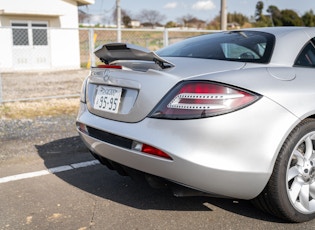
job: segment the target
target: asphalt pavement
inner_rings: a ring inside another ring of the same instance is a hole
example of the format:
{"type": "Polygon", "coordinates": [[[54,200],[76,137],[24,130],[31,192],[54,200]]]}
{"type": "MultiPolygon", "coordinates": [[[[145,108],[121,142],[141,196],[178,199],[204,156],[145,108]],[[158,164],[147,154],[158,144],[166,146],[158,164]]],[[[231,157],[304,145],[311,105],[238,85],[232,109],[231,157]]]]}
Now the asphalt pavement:
{"type": "Polygon", "coordinates": [[[75,116],[63,115],[65,116],[39,118],[20,120],[0,120],[0,229],[81,229],[204,229],[311,229],[315,229],[315,221],[299,224],[286,223],[254,208],[249,201],[212,198],[208,197],[197,197],[175,198],[168,190],[158,190],[150,188],[144,183],[134,181],[128,177],[123,177],[101,165],[90,155],[82,143],[75,129],[75,116]]]}

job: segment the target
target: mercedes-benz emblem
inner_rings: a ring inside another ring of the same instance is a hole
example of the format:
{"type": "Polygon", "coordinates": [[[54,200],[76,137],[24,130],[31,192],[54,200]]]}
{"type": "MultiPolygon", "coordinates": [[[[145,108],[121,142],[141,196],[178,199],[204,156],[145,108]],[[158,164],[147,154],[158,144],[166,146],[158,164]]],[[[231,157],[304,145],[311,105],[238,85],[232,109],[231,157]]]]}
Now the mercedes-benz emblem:
{"type": "Polygon", "coordinates": [[[103,73],[103,79],[105,82],[109,81],[110,77],[110,70],[106,69],[105,69],[103,73]]]}

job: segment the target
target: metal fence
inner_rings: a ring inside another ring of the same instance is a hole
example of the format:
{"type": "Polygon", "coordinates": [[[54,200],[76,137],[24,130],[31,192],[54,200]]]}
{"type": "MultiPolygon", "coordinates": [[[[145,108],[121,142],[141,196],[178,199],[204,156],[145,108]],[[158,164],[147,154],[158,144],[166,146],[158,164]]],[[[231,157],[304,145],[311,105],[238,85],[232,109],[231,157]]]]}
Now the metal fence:
{"type": "MultiPolygon", "coordinates": [[[[219,31],[201,30],[195,30],[161,29],[121,29],[121,42],[125,43],[129,43],[145,47],[150,50],[154,51],[179,41],[189,37],[195,36],[208,33],[214,33],[219,31]]],[[[80,53],[81,67],[89,67],[88,63],[91,62],[91,65],[96,65],[98,61],[93,58],[95,58],[93,54],[94,49],[99,46],[106,43],[117,42],[117,29],[107,29],[93,28],[85,29],[81,28],[79,31],[80,35],[80,53]],[[88,58],[92,57],[91,60],[88,58]]]]}
{"type": "MultiPolygon", "coordinates": [[[[0,48],[2,52],[0,54],[0,103],[14,101],[40,99],[40,98],[70,96],[77,95],[80,90],[80,86],[90,67],[100,63],[93,53],[95,48],[106,43],[117,42],[117,29],[91,28],[68,29],[58,28],[49,28],[45,23],[13,23],[11,27],[0,27],[0,35],[1,39],[0,48]],[[63,89],[63,84],[73,88],[67,90],[63,89]],[[48,90],[49,86],[54,88],[48,90]]],[[[121,29],[121,42],[130,43],[141,46],[153,51],[157,50],[186,38],[207,33],[213,33],[218,31],[200,30],[150,29],[121,29]]]]}

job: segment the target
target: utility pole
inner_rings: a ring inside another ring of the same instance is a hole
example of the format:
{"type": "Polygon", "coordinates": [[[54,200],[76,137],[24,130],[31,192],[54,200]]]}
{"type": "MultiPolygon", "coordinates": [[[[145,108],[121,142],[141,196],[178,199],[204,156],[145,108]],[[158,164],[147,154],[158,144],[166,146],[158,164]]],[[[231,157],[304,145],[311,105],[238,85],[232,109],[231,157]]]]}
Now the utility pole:
{"type": "Polygon", "coordinates": [[[121,13],[120,0],[116,0],[116,4],[117,16],[117,42],[121,42],[121,13]]]}
{"type": "Polygon", "coordinates": [[[226,0],[221,0],[221,30],[226,30],[227,28],[227,20],[226,5],[226,0]]]}

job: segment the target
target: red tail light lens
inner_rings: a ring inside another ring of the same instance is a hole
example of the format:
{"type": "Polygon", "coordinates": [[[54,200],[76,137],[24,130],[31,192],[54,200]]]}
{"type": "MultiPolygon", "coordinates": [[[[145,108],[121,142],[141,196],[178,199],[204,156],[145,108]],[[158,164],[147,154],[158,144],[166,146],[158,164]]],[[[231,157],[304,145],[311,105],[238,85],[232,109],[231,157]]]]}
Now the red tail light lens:
{"type": "Polygon", "coordinates": [[[151,114],[150,117],[156,118],[175,119],[189,119],[202,118],[224,114],[240,109],[253,103],[260,98],[260,96],[246,91],[228,86],[215,83],[203,82],[185,82],[176,86],[158,105],[151,114]]]}
{"type": "Polygon", "coordinates": [[[85,124],[84,124],[77,122],[76,124],[78,129],[82,132],[86,134],[88,134],[88,130],[85,124]]]}
{"type": "Polygon", "coordinates": [[[137,151],[151,155],[157,156],[163,158],[170,160],[172,160],[172,158],[166,153],[161,150],[147,144],[142,143],[135,141],[134,140],[132,147],[132,149],[137,151]]]}
{"type": "Polygon", "coordinates": [[[172,159],[169,155],[162,151],[156,148],[146,144],[143,144],[142,147],[141,151],[144,153],[151,154],[149,155],[154,155],[160,157],[172,160],[172,159]]]}
{"type": "Polygon", "coordinates": [[[98,65],[97,68],[105,68],[118,69],[122,69],[122,66],[116,65],[112,65],[100,64],[102,65],[98,65]]]}

